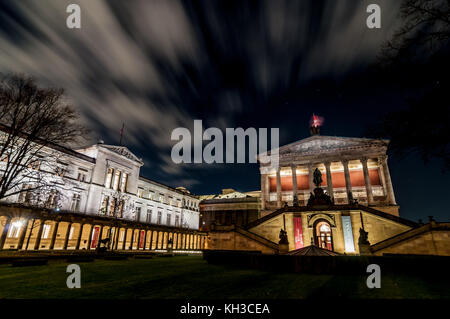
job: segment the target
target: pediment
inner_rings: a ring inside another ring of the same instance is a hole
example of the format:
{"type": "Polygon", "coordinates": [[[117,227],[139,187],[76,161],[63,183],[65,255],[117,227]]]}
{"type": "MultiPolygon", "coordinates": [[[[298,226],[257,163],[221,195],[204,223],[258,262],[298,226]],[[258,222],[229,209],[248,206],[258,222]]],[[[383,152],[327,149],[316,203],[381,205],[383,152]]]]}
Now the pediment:
{"type": "Polygon", "coordinates": [[[388,144],[387,140],[360,138],[332,137],[334,136],[313,136],[299,141],[280,147],[279,152],[280,155],[304,155],[324,153],[330,153],[339,152],[344,150],[359,149],[372,148],[377,147],[382,148],[386,148],[388,144]]]}
{"type": "Polygon", "coordinates": [[[105,148],[111,151],[128,159],[139,163],[143,165],[144,164],[140,158],[139,158],[131,152],[128,148],[124,146],[106,145],[102,145],[101,147],[105,148]]]}

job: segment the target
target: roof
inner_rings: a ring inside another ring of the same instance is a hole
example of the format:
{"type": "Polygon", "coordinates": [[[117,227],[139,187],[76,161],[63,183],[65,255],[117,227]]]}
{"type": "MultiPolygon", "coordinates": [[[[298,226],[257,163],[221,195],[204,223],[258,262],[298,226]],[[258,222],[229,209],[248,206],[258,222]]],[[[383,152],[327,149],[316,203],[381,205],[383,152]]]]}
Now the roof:
{"type": "MultiPolygon", "coordinates": [[[[315,135],[280,147],[278,149],[280,155],[287,155],[294,154],[298,156],[315,155],[322,153],[331,153],[337,151],[351,150],[375,148],[386,150],[390,140],[382,139],[359,138],[351,137],[345,137],[329,136],[315,135]]],[[[258,157],[266,155],[266,153],[260,153],[258,157]]],[[[270,151],[277,150],[274,149],[270,151]]]]}
{"type": "Polygon", "coordinates": [[[302,256],[338,256],[341,255],[337,253],[329,250],[325,249],[312,245],[295,250],[293,250],[287,253],[287,255],[302,256]]]}

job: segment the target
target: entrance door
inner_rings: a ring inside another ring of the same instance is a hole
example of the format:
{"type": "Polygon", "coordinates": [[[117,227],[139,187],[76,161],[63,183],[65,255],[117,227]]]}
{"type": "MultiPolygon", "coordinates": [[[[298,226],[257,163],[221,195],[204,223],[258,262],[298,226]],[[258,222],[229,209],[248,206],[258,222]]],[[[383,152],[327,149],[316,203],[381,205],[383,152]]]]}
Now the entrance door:
{"type": "Polygon", "coordinates": [[[331,227],[329,223],[325,221],[322,221],[318,222],[315,228],[316,236],[316,241],[319,247],[330,250],[333,250],[332,237],[331,227]]]}

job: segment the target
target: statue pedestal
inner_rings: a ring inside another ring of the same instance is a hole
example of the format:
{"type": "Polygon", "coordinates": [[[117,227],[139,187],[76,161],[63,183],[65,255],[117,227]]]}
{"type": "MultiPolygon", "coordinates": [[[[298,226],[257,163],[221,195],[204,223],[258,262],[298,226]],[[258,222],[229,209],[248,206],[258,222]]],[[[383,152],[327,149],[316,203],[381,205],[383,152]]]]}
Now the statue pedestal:
{"type": "Polygon", "coordinates": [[[279,253],[282,254],[286,254],[289,250],[289,244],[287,243],[288,244],[284,243],[280,243],[279,246],[279,253]]]}
{"type": "Polygon", "coordinates": [[[359,249],[360,255],[364,256],[371,255],[372,255],[371,251],[370,250],[370,244],[359,244],[359,249]]]}

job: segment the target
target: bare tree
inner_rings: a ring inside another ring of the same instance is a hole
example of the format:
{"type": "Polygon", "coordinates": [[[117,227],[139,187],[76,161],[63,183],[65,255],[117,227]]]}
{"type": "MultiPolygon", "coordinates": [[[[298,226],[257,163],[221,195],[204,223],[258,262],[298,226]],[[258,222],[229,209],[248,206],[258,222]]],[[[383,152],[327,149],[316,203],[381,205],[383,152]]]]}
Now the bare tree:
{"type": "Polygon", "coordinates": [[[401,9],[402,26],[394,33],[392,37],[382,48],[379,58],[379,66],[387,81],[393,81],[411,92],[406,109],[387,113],[369,130],[368,134],[379,137],[391,138],[390,151],[401,158],[414,153],[420,155],[425,163],[431,159],[442,160],[444,171],[450,169],[450,110],[448,102],[450,62],[448,56],[450,49],[450,0],[403,0],[401,9]]]}
{"type": "Polygon", "coordinates": [[[394,63],[404,62],[409,63],[417,59],[422,60],[424,55],[430,57],[448,44],[450,37],[450,0],[404,0],[401,5],[400,14],[402,21],[402,25],[393,35],[391,39],[384,44],[380,56],[380,63],[391,65],[394,63]]]}
{"type": "Polygon", "coordinates": [[[33,78],[22,75],[11,74],[1,76],[0,85],[0,200],[20,193],[24,202],[33,200],[38,203],[47,204],[50,195],[60,196],[60,192],[56,193],[54,185],[49,185],[48,175],[64,175],[64,168],[56,164],[63,148],[86,134],[86,130],[77,122],[78,116],[73,107],[64,100],[64,90],[59,88],[47,88],[39,87],[33,78]],[[48,196],[42,197],[45,192],[48,196]]]}

